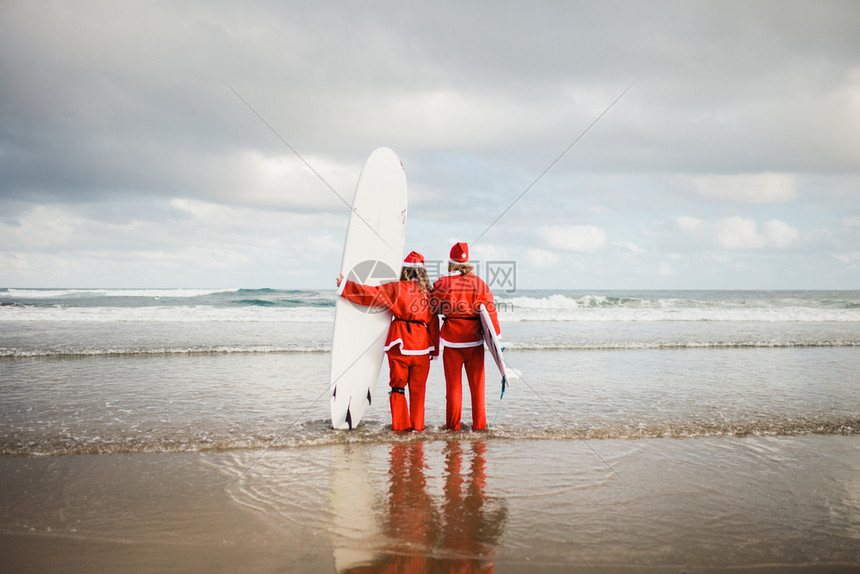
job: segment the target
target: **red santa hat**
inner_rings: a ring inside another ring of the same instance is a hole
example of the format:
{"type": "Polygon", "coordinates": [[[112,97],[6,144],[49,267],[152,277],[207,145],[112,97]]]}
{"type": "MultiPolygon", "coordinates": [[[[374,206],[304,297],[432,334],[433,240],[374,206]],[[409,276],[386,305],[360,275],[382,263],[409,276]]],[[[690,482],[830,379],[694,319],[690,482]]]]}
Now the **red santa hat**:
{"type": "Polygon", "coordinates": [[[457,242],[451,249],[448,262],[456,264],[463,264],[467,262],[469,258],[468,245],[464,242],[457,242]]]}
{"type": "Polygon", "coordinates": [[[424,259],[423,255],[413,250],[404,260],[403,267],[412,268],[424,268],[425,266],[424,259]]]}

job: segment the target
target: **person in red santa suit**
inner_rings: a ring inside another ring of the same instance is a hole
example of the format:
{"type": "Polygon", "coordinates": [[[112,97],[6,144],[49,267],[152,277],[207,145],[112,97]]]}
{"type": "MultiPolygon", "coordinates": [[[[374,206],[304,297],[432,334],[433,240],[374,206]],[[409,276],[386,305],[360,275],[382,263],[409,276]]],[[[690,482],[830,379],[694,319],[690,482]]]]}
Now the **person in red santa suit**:
{"type": "Polygon", "coordinates": [[[389,395],[392,420],[392,431],[423,430],[425,425],[424,420],[425,387],[430,365],[430,353],[435,349],[434,342],[438,337],[438,323],[432,309],[430,297],[430,283],[426,273],[423,255],[414,251],[405,258],[400,274],[400,280],[385,283],[377,287],[359,284],[339,276],[337,280],[340,296],[360,305],[388,308],[392,315],[392,320],[387,336],[385,348],[389,361],[391,390],[389,395]],[[407,387],[409,394],[408,406],[405,394],[407,387]]]}
{"type": "Polygon", "coordinates": [[[459,242],[451,248],[448,269],[450,275],[439,278],[433,285],[433,309],[442,319],[440,339],[434,346],[438,349],[441,343],[446,384],[446,425],[449,430],[460,430],[462,403],[462,373],[465,368],[471,396],[472,428],[477,431],[486,427],[484,355],[482,327],[479,316],[479,308],[482,303],[486,306],[497,334],[500,330],[492,292],[482,279],[473,274],[473,267],[468,264],[469,255],[467,243],[459,242]]]}

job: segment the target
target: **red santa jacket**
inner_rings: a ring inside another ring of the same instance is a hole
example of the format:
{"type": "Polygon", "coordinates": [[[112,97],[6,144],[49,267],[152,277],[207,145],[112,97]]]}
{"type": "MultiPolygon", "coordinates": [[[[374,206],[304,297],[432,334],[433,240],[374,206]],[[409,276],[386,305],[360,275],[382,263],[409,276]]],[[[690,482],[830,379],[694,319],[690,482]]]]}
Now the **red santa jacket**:
{"type": "MultiPolygon", "coordinates": [[[[434,284],[432,297],[434,311],[443,317],[443,323],[440,334],[445,346],[456,348],[476,347],[483,344],[483,337],[479,315],[479,309],[481,302],[486,306],[496,332],[501,334],[492,292],[483,280],[474,274],[464,275],[457,273],[439,278],[434,284]]],[[[438,342],[435,346],[439,348],[438,342]]]]}
{"type": "Polygon", "coordinates": [[[368,306],[381,306],[387,308],[393,316],[385,347],[386,351],[396,346],[400,346],[400,353],[407,355],[419,355],[431,353],[435,348],[434,343],[438,338],[438,323],[433,312],[429,293],[422,290],[415,281],[395,281],[383,284],[378,287],[363,285],[345,279],[342,285],[341,296],[357,304],[368,306]]]}

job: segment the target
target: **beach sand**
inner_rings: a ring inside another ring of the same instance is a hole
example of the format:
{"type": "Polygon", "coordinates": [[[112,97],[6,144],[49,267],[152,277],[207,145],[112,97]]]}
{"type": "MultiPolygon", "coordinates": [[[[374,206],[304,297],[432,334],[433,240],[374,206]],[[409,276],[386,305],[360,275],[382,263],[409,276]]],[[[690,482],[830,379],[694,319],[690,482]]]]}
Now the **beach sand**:
{"type": "Polygon", "coordinates": [[[492,439],[476,433],[437,433],[380,441],[255,451],[0,458],[0,572],[591,572],[711,572],[739,569],[748,572],[860,572],[860,440],[852,436],[749,437],[745,438],[564,441],[492,439]]]}
{"type": "Polygon", "coordinates": [[[331,546],[303,533],[303,528],[285,531],[273,528],[264,515],[237,504],[225,489],[230,484],[216,468],[205,462],[207,454],[158,454],[108,455],[0,459],[3,486],[2,497],[3,532],[0,536],[1,571],[10,572],[267,572],[290,571],[320,572],[332,570],[331,546]]]}

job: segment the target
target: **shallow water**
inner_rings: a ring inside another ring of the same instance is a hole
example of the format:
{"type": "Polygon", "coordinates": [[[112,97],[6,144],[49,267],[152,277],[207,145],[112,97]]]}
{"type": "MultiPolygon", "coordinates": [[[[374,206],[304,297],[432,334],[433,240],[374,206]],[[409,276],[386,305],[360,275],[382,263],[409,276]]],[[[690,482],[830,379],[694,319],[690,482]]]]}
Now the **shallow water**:
{"type": "MultiPolygon", "coordinates": [[[[365,567],[494,570],[512,572],[658,568],[860,568],[860,331],[858,293],[745,294],[575,295],[560,293],[527,295],[502,320],[507,362],[521,373],[500,399],[500,377],[487,367],[487,413],[493,428],[482,433],[444,431],[444,395],[441,364],[433,363],[428,385],[426,433],[390,433],[384,365],[367,416],[353,432],[333,432],[329,424],[330,292],[141,293],[32,292],[0,308],[0,539],[3,550],[56,548],[58,558],[73,544],[83,544],[72,571],[112,571],[127,552],[146,570],[247,571],[359,571],[365,567]]],[[[43,564],[43,571],[64,571],[61,560],[43,564]]]]}
{"type": "MultiPolygon", "coordinates": [[[[488,374],[488,418],[493,425],[492,436],[511,439],[630,438],[793,435],[804,433],[860,435],[860,354],[852,347],[807,347],[801,348],[668,349],[635,351],[507,351],[507,361],[522,373],[522,378],[511,380],[501,401],[499,380],[488,374]]],[[[340,442],[340,435],[328,430],[328,353],[210,354],[8,359],[0,361],[2,398],[0,454],[67,454],[137,452],[171,452],[222,449],[279,447],[340,442]]],[[[376,387],[376,400],[362,425],[350,440],[387,441],[386,367],[376,387]]],[[[444,420],[444,394],[441,367],[434,362],[428,386],[427,417],[431,433],[439,433],[444,420]]]]}
{"type": "Polygon", "coordinates": [[[541,563],[718,566],[764,564],[806,564],[809,560],[860,563],[860,443],[852,437],[804,436],[676,440],[516,441],[489,439],[422,441],[370,446],[333,445],[313,448],[311,452],[282,451],[265,455],[231,492],[237,502],[286,524],[314,524],[339,547],[364,551],[383,561],[403,551],[442,560],[470,559],[541,563]],[[351,527],[358,507],[367,510],[361,536],[351,527]],[[330,490],[307,487],[328,481],[330,490]]]}

